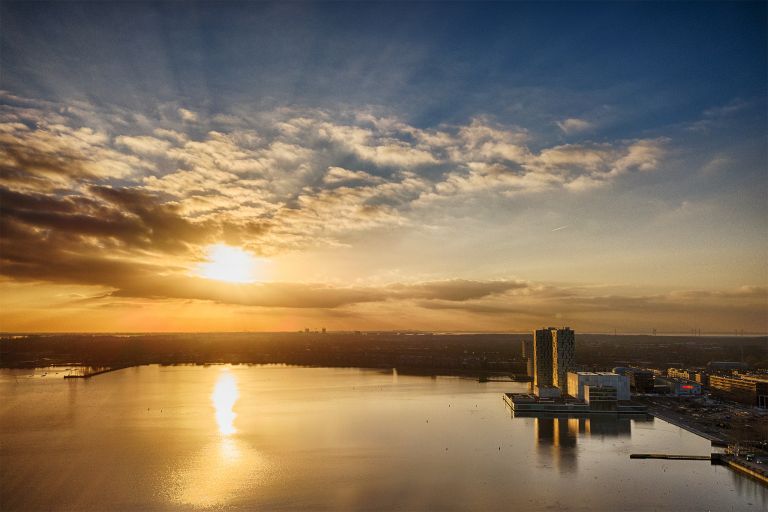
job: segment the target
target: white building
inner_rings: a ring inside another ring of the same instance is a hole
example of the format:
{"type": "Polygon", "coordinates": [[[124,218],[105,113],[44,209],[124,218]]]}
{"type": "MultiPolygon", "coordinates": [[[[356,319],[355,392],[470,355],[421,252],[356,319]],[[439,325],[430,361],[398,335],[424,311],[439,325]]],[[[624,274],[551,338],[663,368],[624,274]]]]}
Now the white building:
{"type": "Polygon", "coordinates": [[[616,388],[608,386],[592,385],[587,384],[583,388],[584,396],[584,400],[589,406],[591,411],[617,411],[617,392],[616,388]]]}
{"type": "Polygon", "coordinates": [[[628,376],[609,372],[568,372],[567,377],[567,394],[580,400],[585,400],[584,386],[616,388],[616,400],[630,400],[630,385],[628,376]]]}

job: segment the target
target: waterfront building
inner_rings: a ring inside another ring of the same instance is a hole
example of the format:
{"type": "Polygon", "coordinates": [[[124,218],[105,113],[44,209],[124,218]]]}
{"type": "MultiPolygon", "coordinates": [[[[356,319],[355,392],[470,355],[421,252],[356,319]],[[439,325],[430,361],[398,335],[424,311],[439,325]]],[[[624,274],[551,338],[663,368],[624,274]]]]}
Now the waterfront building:
{"type": "Polygon", "coordinates": [[[584,402],[588,405],[590,410],[595,411],[616,411],[618,404],[617,389],[611,386],[591,385],[586,385],[584,388],[584,402]]]}
{"type": "Polygon", "coordinates": [[[567,384],[567,373],[575,369],[575,335],[574,331],[567,327],[561,329],[553,330],[552,334],[552,338],[553,355],[552,359],[553,363],[553,385],[564,390],[567,384]]]}
{"type": "Polygon", "coordinates": [[[540,398],[560,398],[562,394],[560,389],[556,387],[552,386],[534,386],[534,394],[540,398]]]}
{"type": "Polygon", "coordinates": [[[625,401],[631,399],[629,377],[610,372],[568,372],[567,377],[567,394],[580,400],[586,400],[585,389],[587,386],[600,387],[610,387],[614,389],[616,393],[616,399],[625,401]]]}
{"type": "Polygon", "coordinates": [[[533,372],[534,370],[533,381],[534,387],[552,386],[553,382],[552,375],[553,366],[552,357],[553,352],[552,345],[552,331],[557,329],[551,328],[547,328],[534,331],[533,336],[533,372]]]}
{"type": "Polygon", "coordinates": [[[504,393],[504,400],[512,409],[515,416],[535,416],[544,414],[587,415],[608,413],[613,414],[637,414],[644,415],[648,412],[645,405],[617,400],[616,391],[608,386],[588,386],[590,403],[569,398],[550,398],[537,396],[533,394],[509,393],[504,393]]]}
{"type": "Polygon", "coordinates": [[[567,373],[575,368],[575,336],[574,331],[567,327],[560,329],[550,327],[534,331],[533,344],[534,361],[533,366],[534,387],[554,386],[565,390],[567,379],[567,373]]]}

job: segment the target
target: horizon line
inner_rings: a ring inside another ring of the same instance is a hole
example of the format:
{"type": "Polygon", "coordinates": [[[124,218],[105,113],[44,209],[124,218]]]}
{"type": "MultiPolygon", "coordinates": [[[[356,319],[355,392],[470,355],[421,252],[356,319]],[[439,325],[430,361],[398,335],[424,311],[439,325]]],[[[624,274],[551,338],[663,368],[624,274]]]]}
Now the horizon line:
{"type": "MultiPolygon", "coordinates": [[[[474,334],[478,335],[489,334],[507,335],[530,334],[537,328],[523,331],[515,330],[506,331],[494,330],[483,331],[479,330],[428,330],[406,329],[375,329],[363,330],[359,329],[339,330],[328,330],[324,332],[319,330],[286,330],[274,331],[266,330],[204,331],[0,331],[0,337],[13,336],[48,335],[129,335],[133,336],[144,335],[173,335],[196,334],[360,334],[364,333],[387,334],[408,334],[459,335],[474,334]]],[[[761,337],[768,336],[768,332],[743,331],[739,333],[720,331],[694,333],[685,331],[646,332],[596,331],[577,331],[573,329],[577,333],[583,334],[617,336],[680,336],[703,337],[761,337]]]]}

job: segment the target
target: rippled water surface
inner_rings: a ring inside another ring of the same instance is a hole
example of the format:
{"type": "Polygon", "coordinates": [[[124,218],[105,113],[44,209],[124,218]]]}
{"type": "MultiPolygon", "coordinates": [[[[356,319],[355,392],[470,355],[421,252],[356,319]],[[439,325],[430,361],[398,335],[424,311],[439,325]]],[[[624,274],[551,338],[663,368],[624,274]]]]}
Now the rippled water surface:
{"type": "Polygon", "coordinates": [[[525,384],[474,381],[460,378],[407,376],[370,370],[301,368],[276,366],[143,366],[105,374],[86,380],[61,378],[64,373],[0,370],[0,502],[2,510],[188,510],[192,509],[301,510],[764,510],[768,505],[767,489],[724,468],[697,461],[629,460],[630,452],[710,454],[709,442],[660,420],[512,418],[500,395],[504,391],[523,391],[525,384]]]}

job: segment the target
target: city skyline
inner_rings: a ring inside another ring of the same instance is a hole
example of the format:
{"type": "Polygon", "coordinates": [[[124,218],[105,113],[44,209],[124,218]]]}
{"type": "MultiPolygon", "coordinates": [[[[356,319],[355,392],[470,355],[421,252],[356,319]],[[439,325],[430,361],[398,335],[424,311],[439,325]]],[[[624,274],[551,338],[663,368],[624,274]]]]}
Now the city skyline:
{"type": "Polygon", "coordinates": [[[556,4],[530,4],[119,3],[105,4],[3,2],[0,42],[4,65],[0,85],[0,331],[283,331],[325,327],[330,330],[528,331],[533,325],[568,325],[580,332],[768,332],[766,7],[763,2],[672,4],[556,4]]]}

